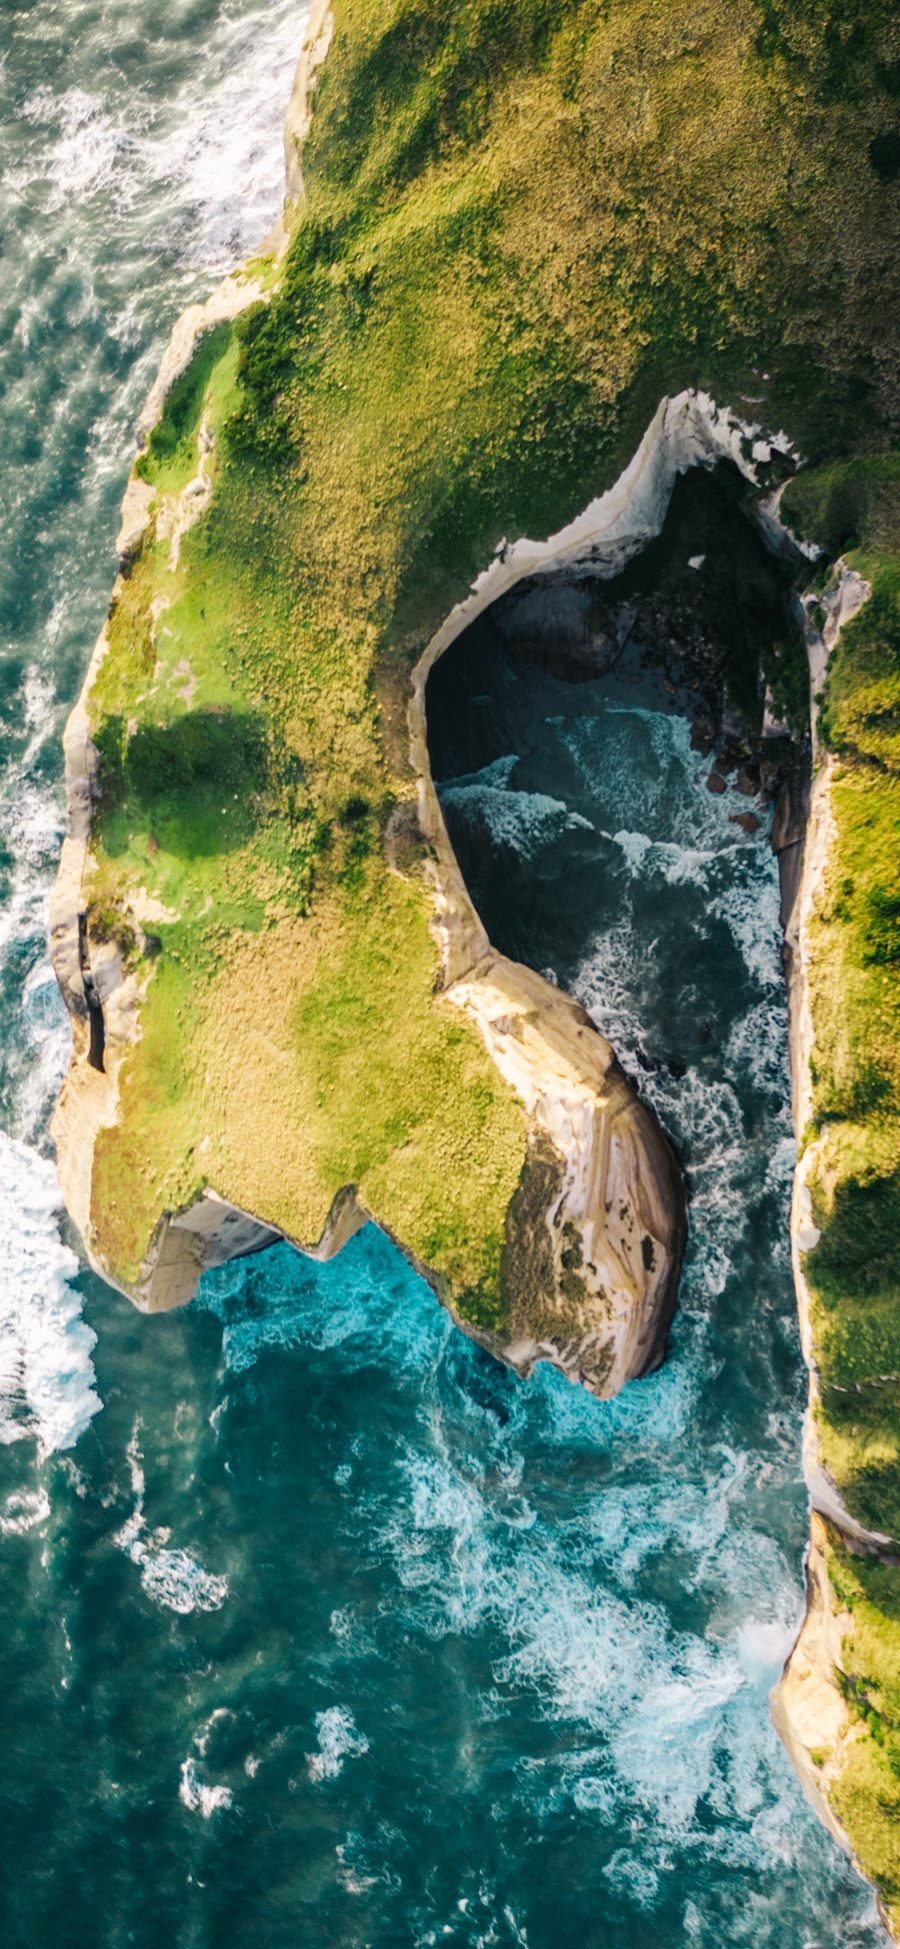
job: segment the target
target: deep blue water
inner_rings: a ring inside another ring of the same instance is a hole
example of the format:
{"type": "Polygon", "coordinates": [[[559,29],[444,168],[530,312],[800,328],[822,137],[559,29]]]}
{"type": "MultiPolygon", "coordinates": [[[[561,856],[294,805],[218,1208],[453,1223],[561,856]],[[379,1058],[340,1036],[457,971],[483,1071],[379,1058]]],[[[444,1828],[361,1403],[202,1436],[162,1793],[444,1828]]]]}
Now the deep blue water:
{"type": "Polygon", "coordinates": [[[0,1238],[1,1939],[13,1949],[204,1949],[525,1944],[531,1949],[725,1949],[875,1949],[883,1940],[870,1895],[810,1813],[768,1721],[767,1697],[800,1616],[806,1508],[798,1465],[802,1377],[784,1237],[791,1156],[774,864],[765,842],[733,826],[734,796],[712,799],[682,722],[599,692],[510,677],[496,707],[507,749],[447,793],[518,893],[518,948],[575,986],[633,1065],[637,1047],[664,1063],[645,1083],[688,1158],[693,1196],[689,1264],[668,1367],[601,1405],[544,1369],[524,1385],[461,1337],[388,1243],[369,1229],[326,1269],[280,1250],[211,1277],[187,1313],[148,1322],[84,1271],[61,1235],[45,1128],[67,1038],[44,952],[45,905],[61,823],[59,732],[105,610],[131,428],[169,321],[272,221],[280,189],[279,126],[303,18],[296,5],[59,3],[0,12],[3,154],[0,309],[0,601],[3,914],[0,918],[2,1227],[0,1238]]]}

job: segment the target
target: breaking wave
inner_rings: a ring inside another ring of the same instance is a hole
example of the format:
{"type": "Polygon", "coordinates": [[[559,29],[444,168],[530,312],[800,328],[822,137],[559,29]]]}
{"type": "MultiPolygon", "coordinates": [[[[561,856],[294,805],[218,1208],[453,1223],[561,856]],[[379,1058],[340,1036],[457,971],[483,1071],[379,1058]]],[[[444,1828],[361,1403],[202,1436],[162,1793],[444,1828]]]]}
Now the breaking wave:
{"type": "Polygon", "coordinates": [[[92,1353],[97,1336],[81,1317],[81,1298],[72,1283],[80,1268],[74,1253],[61,1240],[58,1227],[61,1199],[52,1166],[35,1151],[0,1132],[0,1172],[4,1209],[0,1223],[0,1444],[32,1439],[42,1455],[73,1447],[102,1405],[96,1391],[92,1353]]]}
{"type": "Polygon", "coordinates": [[[318,1745],[317,1752],[306,1757],[311,1780],[316,1783],[337,1778],[347,1758],[360,1757],[369,1751],[369,1742],[357,1729],[351,1713],[344,1707],[336,1705],[318,1712],[315,1717],[318,1745]]]}
{"type": "MultiPolygon", "coordinates": [[[[148,47],[124,34],[121,8],[107,0],[90,7],[73,3],[17,21],[15,49],[0,77],[0,110],[8,135],[4,171],[4,273],[0,373],[6,423],[0,556],[0,762],[0,985],[7,1025],[0,1050],[0,1110],[5,1216],[0,1247],[0,1442],[32,1438],[41,1454],[74,1445],[99,1407],[91,1358],[94,1335],[81,1321],[75,1258],[60,1241],[53,1167],[27,1145],[46,1150],[48,1117],[69,1060],[69,1026],[45,952],[49,894],[63,830],[60,734],[104,610],[112,577],[117,505],[129,464],[130,424],[152,376],[166,331],[180,308],[259,242],[279,212],[283,178],[280,131],[308,8],[294,0],[263,8],[225,5],[212,26],[164,2],[148,47]],[[175,87],[160,85],[163,71],[178,78],[175,87]]],[[[193,1574],[177,1553],[157,1553],[143,1567],[164,1601],[185,1602],[193,1574]]]]}

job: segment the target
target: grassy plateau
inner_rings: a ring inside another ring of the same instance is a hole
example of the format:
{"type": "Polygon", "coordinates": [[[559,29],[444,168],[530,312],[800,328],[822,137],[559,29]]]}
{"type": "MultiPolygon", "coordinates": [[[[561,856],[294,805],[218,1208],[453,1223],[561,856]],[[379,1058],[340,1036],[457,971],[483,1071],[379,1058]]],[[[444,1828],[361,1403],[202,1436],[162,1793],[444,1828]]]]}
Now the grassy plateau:
{"type": "MultiPolygon", "coordinates": [[[[525,1116],[464,1017],[438,996],[428,882],[412,857],[403,876],[388,866],[383,837],[393,808],[412,794],[405,723],[410,670],[431,634],[503,538],[553,533],[618,475],[663,395],[693,384],[798,444],[812,468],[789,491],[789,517],[872,579],[873,599],[844,633],[828,679],[824,733],[837,756],[836,839],[815,947],[816,1120],[827,1136],[816,1193],[823,1241],[812,1256],[826,1460],[862,1521],[900,1536],[898,1233],[897,857],[900,555],[898,551],[900,21],[884,0],[334,0],[334,38],[318,78],[290,244],[264,301],[203,340],[136,467],[155,492],[154,520],[118,588],[89,712],[100,761],[89,932],[119,941],[145,988],[140,1037],[123,1066],[119,1122],[96,1143],[91,1212],[97,1250],[119,1279],[133,1279],[157,1219],[206,1184],[306,1243],[319,1237],[336,1191],[351,1182],[380,1221],[447,1284],[461,1313],[486,1325],[503,1322],[503,1230],[526,1154],[525,1116]],[[197,519],[176,538],[179,504],[203,462],[212,490],[197,519]]],[[[862,1730],[834,1803],[887,1902],[900,1901],[897,1648],[900,1572],[834,1549],[834,1572],[853,1622],[846,1691],[862,1730]]]]}

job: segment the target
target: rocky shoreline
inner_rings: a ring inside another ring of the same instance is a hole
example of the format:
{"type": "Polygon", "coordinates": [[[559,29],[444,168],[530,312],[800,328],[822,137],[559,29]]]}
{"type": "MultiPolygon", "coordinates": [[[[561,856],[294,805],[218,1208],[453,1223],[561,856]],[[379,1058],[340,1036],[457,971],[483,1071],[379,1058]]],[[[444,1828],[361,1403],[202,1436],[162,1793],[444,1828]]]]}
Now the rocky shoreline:
{"type": "MultiPolygon", "coordinates": [[[[584,1011],[541,978],[493,953],[473,910],[446,835],[430,772],[423,701],[426,670],[476,605],[492,602],[497,567],[509,586],[525,572],[521,544],[485,575],[428,648],[412,680],[411,755],[446,996],[474,1021],[491,1058],[524,1105],[530,1133],[527,1166],[509,1214],[503,1277],[510,1296],[508,1332],[479,1328],[460,1314],[446,1285],[415,1254],[408,1254],[462,1326],[523,1375],[544,1358],[603,1397],[660,1364],[675,1303],[686,1220],[680,1173],[667,1141],[584,1011]]],[[[301,1239],[221,1196],[212,1185],[179,1211],[161,1212],[137,1281],[123,1282],[105,1261],[91,1221],[92,1155],[98,1132],[116,1123],[121,1065],[140,1033],[141,981],[125,964],[119,944],[90,937],[91,811],[96,791],[97,757],[89,735],[88,697],[108,647],[103,631],[65,735],[69,825],[51,910],[51,954],[73,1025],[73,1060],[53,1121],[60,1182],[93,1264],[144,1311],[162,1311],[190,1300],[202,1271],[285,1238],[315,1258],[329,1259],[371,1215],[351,1184],[340,1188],[320,1239],[301,1239]]],[[[662,510],[686,453],[738,449],[742,436],[727,417],[686,400],[662,408],[627,477],[637,498],[619,484],[565,534],[536,547],[541,558],[607,546],[610,562],[632,553],[662,510]]],[[[263,296],[259,282],[238,271],[202,306],[192,307],[177,324],[137,428],[142,450],[203,335],[263,296]]],[[[312,16],[286,123],[287,213],[303,190],[297,154],[308,129],[314,75],[328,45],[328,9],[319,5],[312,16]]],[[[120,572],[112,602],[154,517],[154,493],[135,472],[126,491],[119,540],[120,572]]],[[[206,505],[188,485],[184,508],[166,511],[166,531],[188,525],[206,505]]],[[[268,243],[280,254],[288,233],[279,226],[268,243]]],[[[142,916],[132,901],[128,923],[139,930],[142,916]]]]}
{"type": "MultiPolygon", "coordinates": [[[[432,638],[414,671],[409,722],[419,830],[425,844],[445,996],[475,1023],[492,1060],[525,1105],[532,1129],[532,1197],[518,1217],[517,1268],[535,1259],[551,1292],[564,1293],[573,1232],[581,1243],[576,1302],[568,1289],[565,1332],[527,1306],[506,1341],[459,1318],[460,1325],[523,1373],[544,1358],[604,1396],[660,1363],[674,1301],[685,1222],[681,1179],[664,1137],[583,1011],[536,975],[496,954],[475,914],[446,831],[428,761],[425,690],[429,669],[464,629],[502,596],[548,571],[612,577],[658,533],[678,473],[729,459],[750,481],[774,451],[761,434],[695,391],[662,401],[634,458],[613,487],[553,538],[505,546],[432,638]],[[626,1206],[630,1221],[617,1227],[614,1213],[626,1206]]],[[[95,760],[85,704],[107,645],[103,631],[66,734],[68,829],[51,914],[52,960],[73,1021],[74,1055],[53,1124],[63,1195],[97,1270],[112,1278],[93,1241],[90,1215],[92,1147],[100,1129],[116,1122],[120,1065],[140,1033],[141,986],[114,943],[86,939],[85,914],[95,760]]],[[[828,1805],[828,1791],[853,1728],[838,1686],[841,1624],[834,1612],[822,1548],[822,1518],[836,1525],[852,1546],[879,1549],[890,1540],[861,1530],[843,1508],[816,1454],[815,1380],[802,1259],[811,1244],[804,1158],[797,1167],[792,1222],[795,1276],[811,1398],[803,1460],[813,1508],[806,1620],[773,1701],[773,1716],[815,1809],[844,1846],[853,1849],[828,1805]]],[[[782,871],[797,1138],[806,1129],[812,1032],[803,934],[828,846],[828,762],[815,748],[808,826],[803,780],[793,763],[773,772],[767,785],[780,793],[774,840],[782,871]]],[[[208,1190],[183,1210],[161,1215],[138,1283],[121,1288],[146,1311],[162,1310],[190,1299],[203,1268],[264,1247],[287,1234],[208,1190]]],[[[260,297],[259,286],[239,275],[179,322],[139,427],[145,441],[203,332],[260,297]]],[[[286,131],[289,201],[303,195],[298,148],[308,128],[313,79],[330,41],[328,5],[313,10],[286,131]]],[[[317,1257],[330,1257],[370,1215],[345,1186],[319,1242],[290,1241],[317,1257]]],[[[866,589],[843,578],[822,637],[806,623],[814,689],[838,630],[866,589]]],[[[151,493],[133,476],[125,500],[119,546],[124,567],[151,519],[151,493]]],[[[719,726],[734,748],[724,762],[746,762],[739,727],[719,726]]],[[[771,751],[783,732],[767,700],[771,751]]]]}
{"type": "MultiPolygon", "coordinates": [[[[808,1183],[816,1153],[816,1141],[801,1147],[795,1172],[791,1214],[791,1252],[802,1348],[809,1379],[809,1402],[804,1420],[803,1467],[811,1508],[806,1571],[807,1604],[803,1623],[771,1700],[772,1717],[816,1813],[865,1874],[851,1842],[828,1797],[838,1781],[847,1750],[863,1729],[849,1710],[840,1686],[842,1641],[852,1622],[836,1601],[825,1557],[829,1525],[851,1552],[900,1559],[900,1544],[886,1535],[867,1530],[849,1513],[821,1457],[816,1415],[819,1387],[804,1258],[818,1242],[808,1183]]],[[[836,585],[833,594],[818,598],[825,615],[819,630],[807,612],[803,615],[810,670],[812,745],[812,777],[799,880],[786,892],[785,933],[794,1122],[799,1145],[807,1131],[812,1107],[811,1069],[815,1032],[808,981],[809,955],[808,929],[822,885],[833,827],[829,793],[835,763],[817,739],[818,700],[828,663],[842,628],[870,596],[869,585],[839,561],[835,566],[836,585]]],[[[879,1913],[886,1928],[893,1933],[892,1918],[878,1896],[879,1913]]]]}

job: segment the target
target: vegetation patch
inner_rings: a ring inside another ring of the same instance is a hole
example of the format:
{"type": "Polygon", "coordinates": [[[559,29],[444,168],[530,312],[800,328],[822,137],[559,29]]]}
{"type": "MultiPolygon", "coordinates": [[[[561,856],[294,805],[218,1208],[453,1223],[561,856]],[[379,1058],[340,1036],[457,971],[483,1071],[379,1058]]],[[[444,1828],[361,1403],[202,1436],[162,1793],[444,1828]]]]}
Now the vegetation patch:
{"type": "MultiPolygon", "coordinates": [[[[810,930],[810,994],[814,1026],[814,1171],[811,1184],[820,1242],[805,1260],[821,1396],[817,1422],[823,1457],[851,1512],[871,1529],[900,1539],[900,977],[900,454],[884,453],[835,463],[798,478],[782,497],[789,524],[822,541],[832,559],[840,557],[872,585],[867,604],[843,627],[830,661],[820,716],[821,736],[835,757],[831,797],[834,829],[823,891],[810,930]]],[[[857,1726],[829,1795],[862,1863],[895,1917],[900,1916],[900,1570],[895,1563],[849,1554],[835,1543],[828,1553],[828,1574],[851,1624],[843,1642],[841,1688],[857,1726]]]]}
{"type": "MultiPolygon", "coordinates": [[[[319,1237],[334,1196],[347,1182],[476,1322],[500,1326],[526,1298],[515,1240],[534,1238],[536,1177],[526,1172],[527,1122],[466,1018],[439,998],[426,883],[388,869],[383,833],[412,795],[404,728],[409,671],[431,634],[505,538],[553,533],[617,477],[665,393],[696,385],[771,429],[782,424],[818,468],[825,506],[851,509],[862,572],[877,576],[877,603],[847,630],[830,678],[825,717],[840,760],[840,839],[817,951],[817,1114],[836,1151],[816,1191],[824,1223],[817,1322],[827,1386],[843,1387],[839,1290],[869,1323],[865,1401],[879,1402],[877,1336],[888,1328],[887,1270],[867,1268],[850,1239],[892,1193],[894,1047],[890,997],[896,918],[888,872],[896,724],[887,660],[893,550],[882,536],[887,503],[874,489],[897,418],[899,213],[891,176],[900,48],[893,8],[802,0],[488,0],[334,0],[334,31],[302,164],[307,195],[284,264],[265,273],[268,301],[202,340],[138,466],[155,490],[154,523],[117,594],[89,712],[102,766],[94,836],[96,901],[127,909],[142,891],[174,918],[155,923],[139,1039],[123,1065],[120,1122],[97,1141],[92,1193],[96,1245],[116,1275],[133,1278],[157,1218],[208,1184],[303,1242],[319,1237]],[[177,498],[199,469],[201,430],[212,501],[172,553],[177,498]]],[[[892,1469],[879,1407],[864,1445],[829,1409],[826,1449],[855,1508],[873,1508],[892,1469]]],[[[797,665],[787,638],[767,675],[789,693],[797,665]]]]}
{"type": "Polygon", "coordinates": [[[832,1793],[835,1810],[851,1836],[862,1867],[879,1888],[896,1928],[900,1915],[900,1855],[896,1846],[900,1823],[900,1579],[896,1568],[865,1556],[852,1556],[833,1539],[827,1553],[827,1568],[838,1603],[850,1621],[843,1639],[841,1688],[858,1733],[846,1747],[841,1771],[832,1793]]]}
{"type": "Polygon", "coordinates": [[[900,455],[890,452],[836,463],[797,478],[782,497],[785,517],[798,531],[821,539],[832,559],[841,558],[870,583],[872,595],[842,630],[830,661],[819,721],[822,738],[835,756],[831,801],[835,827],[823,889],[810,930],[810,992],[814,1026],[814,1115],[818,1136],[812,1187],[821,1242],[805,1260],[822,1391],[820,1434],[825,1460],[853,1514],[868,1527],[900,1538],[900,1287],[897,1246],[900,1229],[900,577],[900,455]]]}
{"type": "Polygon", "coordinates": [[[223,403],[233,388],[238,349],[231,350],[232,325],[226,322],[215,327],[201,338],[188,366],[175,382],[167,396],[163,410],[135,467],[138,477],[165,492],[179,492],[197,470],[197,434],[202,413],[207,404],[218,406],[221,420],[223,403]]]}

